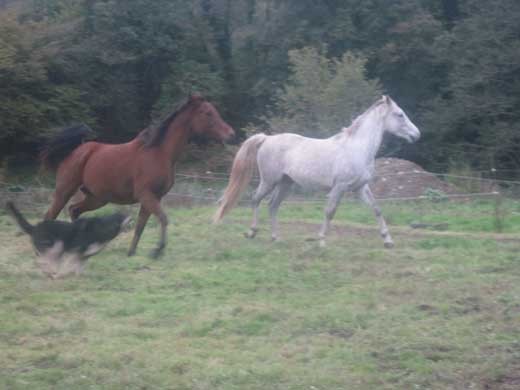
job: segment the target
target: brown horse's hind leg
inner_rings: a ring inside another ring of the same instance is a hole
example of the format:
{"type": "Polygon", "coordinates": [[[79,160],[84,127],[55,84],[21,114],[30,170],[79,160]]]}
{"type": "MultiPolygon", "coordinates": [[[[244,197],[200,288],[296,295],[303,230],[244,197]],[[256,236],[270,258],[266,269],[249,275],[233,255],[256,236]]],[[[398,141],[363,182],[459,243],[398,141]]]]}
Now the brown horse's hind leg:
{"type": "MultiPolygon", "coordinates": [[[[157,217],[161,225],[161,231],[160,240],[158,246],[151,252],[150,256],[153,258],[158,258],[162,253],[166,245],[166,232],[168,223],[168,219],[161,207],[160,202],[156,195],[152,194],[151,192],[147,192],[139,197],[140,202],[142,207],[143,207],[150,213],[157,217]]],[[[136,232],[137,234],[137,227],[136,232]]]]}
{"type": "Polygon", "coordinates": [[[128,252],[128,256],[132,256],[135,254],[137,246],[145,226],[150,216],[150,212],[145,208],[141,205],[139,212],[138,219],[136,225],[133,239],[130,248],[128,252]]]}
{"type": "Polygon", "coordinates": [[[71,156],[62,162],[59,166],[56,173],[56,185],[54,193],[53,201],[45,216],[45,220],[56,219],[71,197],[75,194],[82,183],[82,174],[84,163],[86,160],[85,154],[84,157],[79,160],[71,156]]]}
{"type": "Polygon", "coordinates": [[[104,206],[107,202],[99,199],[89,194],[86,194],[85,198],[77,203],[73,204],[69,207],[69,214],[72,221],[76,220],[81,214],[87,211],[94,210],[104,206]]]}
{"type": "Polygon", "coordinates": [[[54,194],[52,203],[45,215],[44,220],[51,220],[56,219],[69,200],[75,193],[79,187],[81,183],[76,181],[72,181],[67,183],[64,185],[57,184],[54,194]]]}

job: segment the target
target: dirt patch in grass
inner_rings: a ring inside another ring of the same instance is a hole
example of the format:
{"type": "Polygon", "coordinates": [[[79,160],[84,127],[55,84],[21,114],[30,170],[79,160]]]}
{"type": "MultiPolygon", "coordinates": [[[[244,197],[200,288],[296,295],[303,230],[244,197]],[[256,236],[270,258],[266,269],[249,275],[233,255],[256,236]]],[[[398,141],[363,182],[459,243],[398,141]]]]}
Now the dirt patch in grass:
{"type": "Polygon", "coordinates": [[[515,366],[508,368],[508,370],[501,374],[496,378],[492,380],[484,380],[482,383],[482,388],[486,390],[516,390],[520,389],[520,365],[515,365],[515,366]]]}
{"type": "Polygon", "coordinates": [[[450,194],[459,192],[456,187],[433,174],[428,172],[418,165],[410,161],[396,158],[380,158],[376,160],[376,176],[373,182],[370,186],[376,197],[384,198],[393,197],[412,197],[425,195],[428,191],[433,190],[446,194],[450,194]]]}
{"type": "MultiPolygon", "coordinates": [[[[495,240],[501,242],[518,242],[518,235],[514,234],[505,234],[481,232],[465,232],[443,231],[420,230],[402,226],[389,226],[390,234],[394,237],[399,237],[408,241],[418,240],[425,237],[452,237],[476,239],[486,239],[495,240]]],[[[333,221],[328,235],[348,235],[349,237],[364,238],[370,238],[379,237],[379,229],[375,220],[373,226],[352,223],[338,222],[333,221]]],[[[303,231],[313,237],[317,236],[320,227],[320,223],[301,220],[299,221],[280,221],[280,225],[292,230],[303,231]]],[[[250,221],[241,220],[242,224],[250,221]]],[[[268,230],[269,228],[266,224],[264,229],[268,230]]]]}

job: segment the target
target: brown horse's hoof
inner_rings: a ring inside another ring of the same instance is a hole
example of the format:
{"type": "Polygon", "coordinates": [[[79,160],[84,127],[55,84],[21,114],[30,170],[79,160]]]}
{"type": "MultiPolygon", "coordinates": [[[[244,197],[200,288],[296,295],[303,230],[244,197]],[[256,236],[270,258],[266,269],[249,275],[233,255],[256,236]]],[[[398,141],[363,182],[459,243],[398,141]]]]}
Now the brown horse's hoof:
{"type": "Polygon", "coordinates": [[[163,253],[163,251],[164,247],[159,247],[157,248],[156,248],[150,252],[150,257],[153,259],[158,259],[163,253]]]}
{"type": "Polygon", "coordinates": [[[131,257],[135,255],[136,251],[134,250],[129,250],[127,254],[128,257],[131,257]]]}

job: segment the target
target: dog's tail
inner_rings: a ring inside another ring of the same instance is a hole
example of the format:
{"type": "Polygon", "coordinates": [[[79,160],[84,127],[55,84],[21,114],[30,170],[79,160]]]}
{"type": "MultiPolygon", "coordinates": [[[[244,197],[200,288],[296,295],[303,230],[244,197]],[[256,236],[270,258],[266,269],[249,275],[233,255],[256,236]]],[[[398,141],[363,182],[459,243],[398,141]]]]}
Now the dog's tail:
{"type": "Polygon", "coordinates": [[[256,158],[259,148],[264,142],[269,137],[261,132],[251,137],[244,142],[238,151],[234,159],[231,171],[229,182],[220,201],[220,205],[214,216],[213,221],[215,223],[219,222],[228,211],[233,208],[237,202],[241,192],[245,189],[251,180],[257,163],[256,158]]]}
{"type": "Polygon", "coordinates": [[[13,202],[9,201],[5,204],[8,211],[9,211],[20,227],[25,233],[30,234],[32,233],[34,228],[24,217],[15,206],[13,202]]]}

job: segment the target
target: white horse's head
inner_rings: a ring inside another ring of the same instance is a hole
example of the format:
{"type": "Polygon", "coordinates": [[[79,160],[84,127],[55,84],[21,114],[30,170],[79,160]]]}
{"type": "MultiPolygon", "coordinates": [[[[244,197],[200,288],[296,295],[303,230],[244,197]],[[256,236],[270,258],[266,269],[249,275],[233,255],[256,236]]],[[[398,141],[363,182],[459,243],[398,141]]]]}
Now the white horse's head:
{"type": "Polygon", "coordinates": [[[399,137],[406,139],[410,143],[417,141],[420,137],[420,132],[416,126],[415,126],[404,112],[390,97],[383,95],[382,102],[386,107],[386,113],[383,120],[384,130],[399,137]]]}

